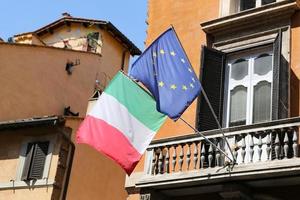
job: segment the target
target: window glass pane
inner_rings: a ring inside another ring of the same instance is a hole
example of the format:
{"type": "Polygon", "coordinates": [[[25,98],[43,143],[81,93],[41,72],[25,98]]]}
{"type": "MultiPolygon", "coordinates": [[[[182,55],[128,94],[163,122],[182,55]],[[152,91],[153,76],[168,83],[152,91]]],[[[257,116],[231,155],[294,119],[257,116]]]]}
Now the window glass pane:
{"type": "Polygon", "coordinates": [[[264,75],[271,71],[272,67],[272,55],[267,54],[263,54],[261,55],[257,58],[255,60],[254,69],[254,73],[260,75],[264,75]]]}
{"type": "Polygon", "coordinates": [[[238,60],[234,63],[232,64],[231,71],[231,78],[236,79],[234,80],[239,80],[243,79],[247,74],[248,76],[248,61],[244,59],[240,59],[238,60]]]}
{"type": "Polygon", "coordinates": [[[271,98],[271,83],[264,81],[263,81],[254,86],[253,113],[253,123],[268,121],[270,120],[270,116],[271,98]]]}
{"type": "Polygon", "coordinates": [[[256,6],[256,0],[240,0],[240,11],[241,11],[253,8],[256,6]]]}
{"type": "Polygon", "coordinates": [[[276,0],[262,0],[262,5],[265,5],[271,3],[276,2],[276,0]]]}
{"type": "Polygon", "coordinates": [[[246,114],[247,96],[247,88],[246,88],[242,86],[238,86],[231,91],[230,96],[230,126],[237,125],[242,125],[246,123],[246,114]]]}

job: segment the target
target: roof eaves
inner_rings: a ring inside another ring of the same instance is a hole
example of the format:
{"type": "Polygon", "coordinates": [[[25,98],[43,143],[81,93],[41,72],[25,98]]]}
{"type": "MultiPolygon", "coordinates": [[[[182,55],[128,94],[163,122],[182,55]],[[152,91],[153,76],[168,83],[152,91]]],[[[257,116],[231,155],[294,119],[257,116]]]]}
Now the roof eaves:
{"type": "Polygon", "coordinates": [[[6,121],[0,122],[0,130],[8,129],[12,129],[24,127],[46,126],[48,125],[53,126],[64,123],[65,121],[65,119],[63,117],[59,116],[46,116],[42,117],[39,117],[31,118],[16,120],[6,121]]]}

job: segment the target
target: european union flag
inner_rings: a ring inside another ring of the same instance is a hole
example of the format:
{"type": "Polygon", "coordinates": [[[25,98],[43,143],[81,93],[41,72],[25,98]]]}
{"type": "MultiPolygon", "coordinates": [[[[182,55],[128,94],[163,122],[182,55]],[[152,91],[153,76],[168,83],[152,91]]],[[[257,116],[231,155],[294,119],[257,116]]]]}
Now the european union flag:
{"type": "Polygon", "coordinates": [[[133,64],[130,71],[130,76],[142,82],[150,91],[153,95],[157,103],[157,109],[158,111],[167,115],[174,120],[178,119],[186,109],[200,93],[201,85],[181,45],[173,28],[170,28],[160,35],[143,53],[133,64]]]}

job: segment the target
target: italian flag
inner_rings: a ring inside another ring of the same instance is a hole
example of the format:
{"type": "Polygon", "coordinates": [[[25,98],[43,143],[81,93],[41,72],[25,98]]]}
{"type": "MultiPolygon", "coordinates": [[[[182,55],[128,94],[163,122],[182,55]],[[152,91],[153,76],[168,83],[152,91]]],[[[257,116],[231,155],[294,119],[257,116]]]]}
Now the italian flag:
{"type": "Polygon", "coordinates": [[[92,147],[106,155],[115,161],[130,175],[153,138],[155,134],[164,122],[166,118],[165,114],[159,113],[156,109],[156,101],[145,90],[121,72],[118,72],[109,85],[101,95],[91,111],[89,112],[80,126],[77,133],[77,143],[84,143],[92,146],[92,147]]]}

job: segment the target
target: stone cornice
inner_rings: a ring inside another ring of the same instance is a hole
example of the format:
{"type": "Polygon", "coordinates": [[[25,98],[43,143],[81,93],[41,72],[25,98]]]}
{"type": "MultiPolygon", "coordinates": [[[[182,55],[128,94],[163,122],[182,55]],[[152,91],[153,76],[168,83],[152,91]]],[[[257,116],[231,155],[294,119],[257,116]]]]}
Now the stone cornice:
{"type": "Polygon", "coordinates": [[[262,25],[270,23],[290,17],[295,11],[299,9],[296,1],[287,0],[279,2],[244,11],[238,13],[208,21],[201,24],[202,29],[207,33],[213,35],[222,33],[227,32],[233,32],[241,30],[250,28],[254,26],[256,27],[262,25]]]}

